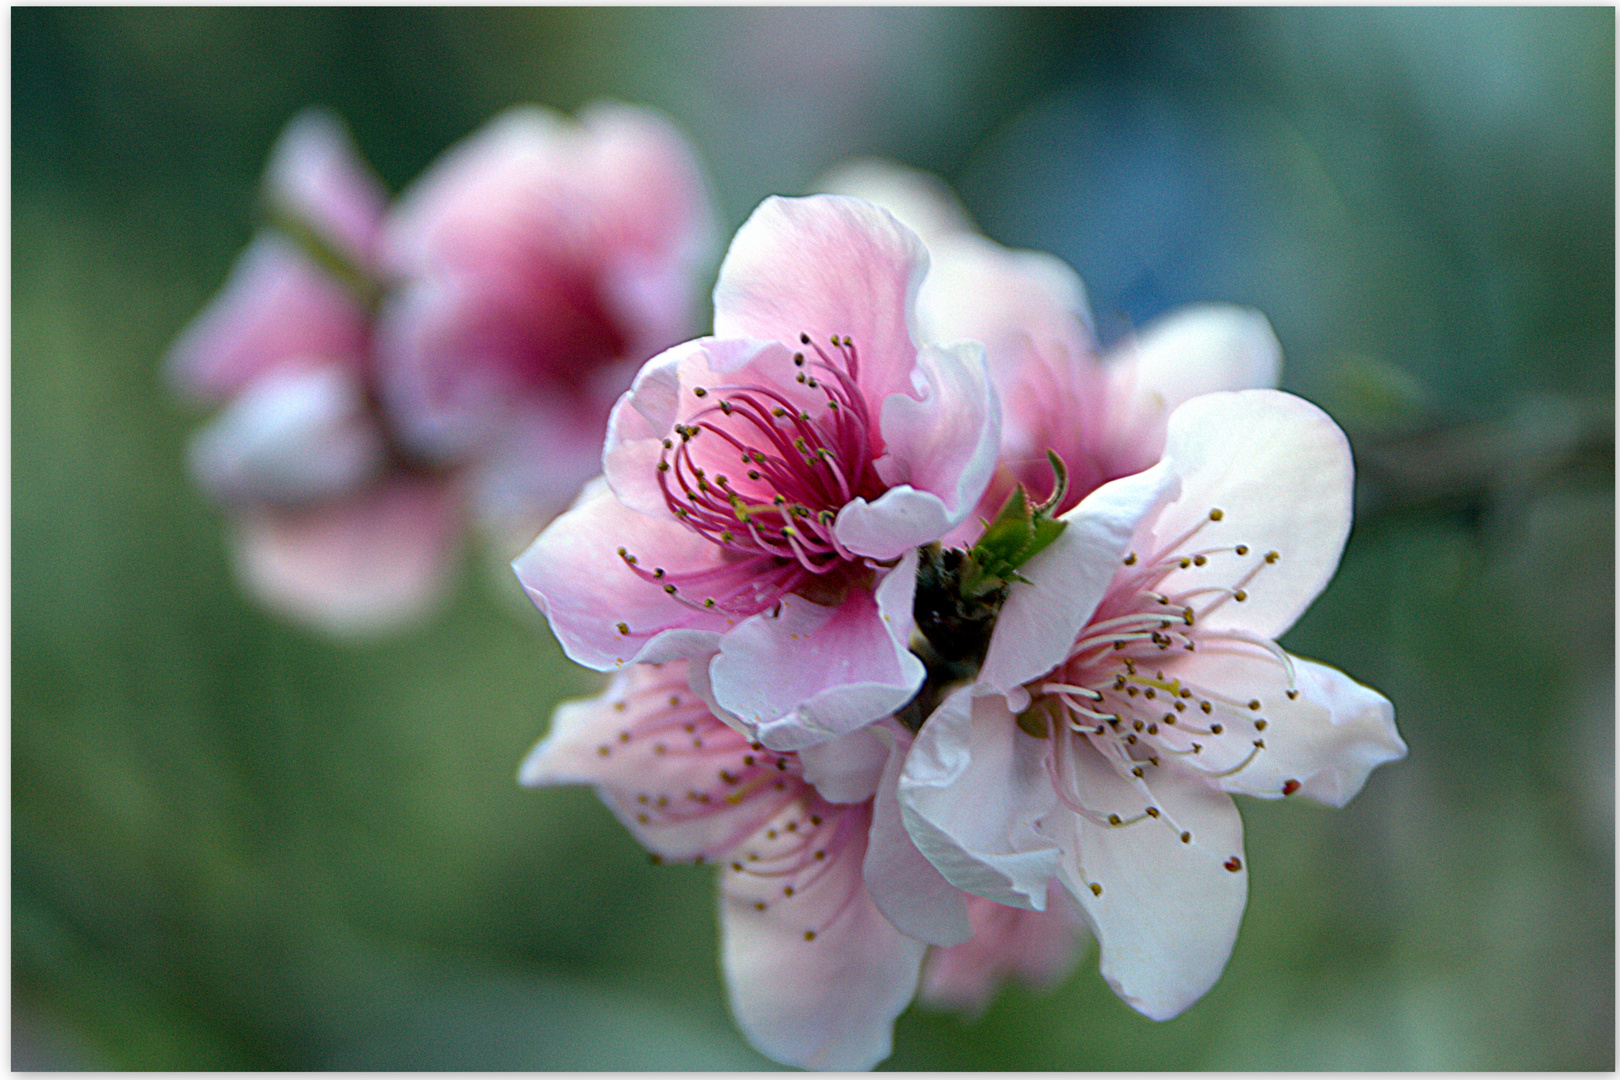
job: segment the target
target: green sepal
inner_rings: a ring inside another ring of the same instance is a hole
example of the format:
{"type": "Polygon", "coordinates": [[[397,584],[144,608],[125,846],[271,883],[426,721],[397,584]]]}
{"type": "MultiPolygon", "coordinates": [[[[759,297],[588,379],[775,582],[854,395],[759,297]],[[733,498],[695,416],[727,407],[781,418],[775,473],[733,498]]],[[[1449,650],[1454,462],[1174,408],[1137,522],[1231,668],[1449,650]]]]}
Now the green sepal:
{"type": "Polygon", "coordinates": [[[1059,504],[1067,488],[1067,471],[1060,456],[1049,450],[1048,457],[1055,475],[1054,486],[1049,498],[1032,506],[1022,483],[1016,486],[994,518],[985,523],[985,531],[967,554],[961,577],[961,593],[969,598],[987,594],[1012,582],[1029,583],[1017,570],[1056,540],[1068,523],[1050,516],[1051,511],[1059,504]]]}

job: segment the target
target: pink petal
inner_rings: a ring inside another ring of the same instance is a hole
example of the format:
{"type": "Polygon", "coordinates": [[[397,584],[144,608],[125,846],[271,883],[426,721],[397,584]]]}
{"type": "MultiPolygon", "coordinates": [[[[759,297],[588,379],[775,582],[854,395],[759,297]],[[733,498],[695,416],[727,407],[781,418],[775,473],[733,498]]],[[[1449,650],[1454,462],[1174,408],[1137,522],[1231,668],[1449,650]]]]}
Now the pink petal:
{"type": "Polygon", "coordinates": [[[880,725],[871,725],[850,733],[803,749],[798,752],[804,779],[815,787],[822,798],[837,803],[864,801],[874,796],[891,752],[892,739],[880,738],[877,733],[887,730],[880,725]]]}
{"type": "Polygon", "coordinates": [[[1062,661],[1109,588],[1134,533],[1174,491],[1175,479],[1166,469],[1156,468],[1103,485],[1062,517],[1068,525],[1055,541],[1021,568],[1028,582],[1012,584],[995,627],[978,681],[1005,693],[1046,672],[1062,661]]]}
{"type": "Polygon", "coordinates": [[[883,403],[881,427],[887,454],[875,463],[885,482],[895,486],[870,504],[859,498],[843,508],[835,525],[841,541],[852,550],[880,560],[897,557],[906,550],[938,539],[968,517],[994,470],[1000,438],[1000,413],[985,370],[982,350],[970,343],[949,350],[926,346],[919,355],[920,397],[892,394],[883,403]]]}
{"type": "Polygon", "coordinates": [[[927,719],[908,753],[897,787],[905,827],[922,853],[955,887],[1005,904],[1039,910],[1045,903],[1048,882],[1057,874],[1060,854],[1054,841],[1035,832],[1032,824],[1055,807],[1055,796],[1043,764],[1044,742],[1020,732],[1000,696],[972,698],[969,688],[955,692],[927,719]]]}
{"type": "Polygon", "coordinates": [[[453,275],[415,282],[394,292],[380,314],[377,346],[382,393],[407,442],[419,453],[447,463],[478,453],[503,433],[513,416],[533,402],[557,397],[576,405],[586,399],[603,367],[615,366],[623,346],[617,330],[581,285],[515,272],[507,276],[453,275]]]}
{"type": "Polygon", "coordinates": [[[852,337],[859,357],[859,385],[874,405],[893,393],[914,393],[911,376],[916,356],[913,311],[917,288],[927,268],[927,255],[918,238],[886,212],[865,202],[836,196],[817,196],[803,199],[766,198],[739,230],[722,264],[714,293],[716,337],[765,339],[797,346],[802,333],[825,345],[832,335],[852,337]]]}
{"type": "Polygon", "coordinates": [[[564,256],[575,238],[587,235],[585,203],[573,197],[576,190],[567,173],[577,157],[578,128],[553,111],[523,106],[505,112],[448,151],[401,196],[386,225],[382,243],[384,261],[399,276],[415,276],[451,268],[476,270],[493,262],[508,264],[526,250],[564,256]]]}
{"type": "Polygon", "coordinates": [[[1134,824],[1111,826],[1062,810],[1046,818],[1041,829],[1074,854],[1062,861],[1063,882],[1080,904],[1100,947],[1100,972],[1113,990],[1129,1005],[1153,1020],[1170,1020],[1202,996],[1219,978],[1234,944],[1246,899],[1247,871],[1243,866],[1242,821],[1229,796],[1172,769],[1155,775],[1150,794],[1162,816],[1142,817],[1144,796],[1086,743],[1075,740],[1079,796],[1093,813],[1141,819],[1134,824]],[[1191,834],[1190,842],[1181,841],[1183,831],[1191,834]]]}
{"type": "Polygon", "coordinates": [[[600,101],[581,111],[580,122],[590,136],[582,180],[599,205],[599,250],[608,253],[600,273],[606,295],[622,324],[634,328],[630,351],[639,357],[677,341],[689,331],[698,268],[709,260],[717,245],[717,225],[709,183],[695,149],[668,119],[650,110],[600,101]]]}
{"type": "Polygon", "coordinates": [[[562,703],[553,716],[550,732],[526,757],[518,778],[527,786],[582,783],[594,785],[603,801],[644,847],[668,859],[715,858],[742,844],[803,791],[803,783],[793,778],[780,790],[772,784],[750,786],[744,779],[749,771],[764,768],[764,757],[751,751],[749,741],[714,718],[686,685],[685,664],[634,665],[616,672],[606,692],[595,697],[562,703]]]}
{"type": "Polygon", "coordinates": [[[334,243],[360,267],[369,267],[387,201],[387,192],[362,160],[343,122],[326,109],[310,108],[296,115],[284,130],[272,152],[265,180],[268,197],[282,211],[310,226],[320,237],[334,243]]]}
{"type": "Polygon", "coordinates": [[[256,510],[237,519],[233,537],[238,571],[248,589],[269,607],[293,619],[337,636],[357,636],[395,629],[424,616],[445,594],[460,526],[456,494],[446,484],[395,477],[352,499],[298,511],[256,510]]]}
{"type": "Polygon", "coordinates": [[[733,855],[740,870],[721,869],[722,960],[732,1010],[749,1043],[774,1060],[800,1068],[844,1071],[869,1069],[890,1054],[893,1022],[914,995],[925,945],[896,931],[873,903],[861,878],[870,810],[865,803],[821,809],[822,824],[813,843],[826,857],[814,864],[814,874],[799,877],[792,896],[784,895],[781,877],[767,877],[753,869],[793,859],[815,804],[794,804],[773,819],[774,840],[763,831],[733,855]]]}
{"type": "Polygon", "coordinates": [[[1223,603],[1199,619],[1202,625],[1245,630],[1271,640],[1287,629],[1326,585],[1334,573],[1350,527],[1353,467],[1347,438],[1324,412],[1302,399],[1278,391],[1261,389],[1203,395],[1184,403],[1170,418],[1164,461],[1181,480],[1181,494],[1153,521],[1151,534],[1136,538],[1139,557],[1209,551],[1206,564],[1182,570],[1166,585],[1180,591],[1196,588],[1245,589],[1245,601],[1223,603]],[[1194,528],[1198,531],[1182,544],[1174,542],[1194,528]]]}
{"type": "Polygon", "coordinates": [[[663,519],[625,508],[603,482],[587,486],[574,506],[557,518],[512,565],[531,599],[542,609],[569,658],[596,670],[609,670],[634,662],[653,662],[686,657],[713,650],[720,634],[735,625],[731,618],[688,607],[656,585],[635,575],[617,553],[621,546],[633,552],[657,553],[658,564],[673,573],[717,567],[723,559],[721,549],[666,515],[663,519]]]}
{"type": "Polygon", "coordinates": [[[174,343],[165,361],[166,375],[178,390],[200,400],[220,400],[241,389],[266,369],[287,359],[302,358],[360,364],[366,348],[367,318],[363,306],[336,281],[317,268],[291,242],[273,233],[263,233],[241,254],[223,288],[174,343]]]}
{"type": "Polygon", "coordinates": [[[932,949],[925,960],[919,998],[925,1003],[977,1018],[989,1005],[1005,980],[1012,978],[1038,989],[1051,989],[1067,979],[1078,961],[1081,947],[1089,936],[1073,902],[1056,882],[1049,889],[1046,911],[1037,912],[1011,907],[974,896],[967,898],[968,914],[973,929],[973,939],[951,947],[932,949]]]}
{"type": "Polygon", "coordinates": [[[1145,329],[1137,338],[1109,353],[1105,431],[1100,436],[1101,452],[1117,475],[1146,468],[1158,459],[1164,441],[1165,423],[1178,406],[1196,396],[1214,392],[1276,387],[1281,372],[1281,347],[1266,318],[1256,310],[1226,305],[1198,305],[1180,309],[1145,329]]]}
{"type": "Polygon", "coordinates": [[[965,942],[973,933],[963,892],[951,885],[918,849],[905,828],[897,796],[898,780],[911,739],[908,733],[892,723],[869,728],[892,746],[873,803],[873,817],[863,874],[873,901],[895,927],[906,935],[941,947],[965,942]]]}
{"type": "Polygon", "coordinates": [[[924,678],[923,664],[908,650],[912,595],[915,587],[916,557],[912,552],[883,578],[875,595],[855,586],[836,607],[815,604],[793,593],[783,598],[777,613],[765,612],[744,621],[724,636],[708,672],[718,704],[753,728],[759,741],[776,749],[795,750],[851,732],[902,707],[913,696],[924,678]]]}
{"type": "MultiPolygon", "coordinates": [[[[1109,470],[1099,451],[1105,379],[1095,357],[1090,308],[1081,281],[1067,265],[1045,253],[1009,250],[976,235],[950,237],[931,246],[933,264],[919,294],[919,320],[926,339],[938,341],[969,339],[983,342],[1003,417],[998,471],[980,502],[978,516],[993,517],[1018,482],[1039,499],[1050,490],[1052,475],[1046,454],[1050,449],[1062,456],[1069,473],[1069,491],[1058,511],[1067,510],[1104,481],[1126,473],[1109,470]]],[[[958,538],[965,544],[976,538],[976,533],[958,538]]]]}

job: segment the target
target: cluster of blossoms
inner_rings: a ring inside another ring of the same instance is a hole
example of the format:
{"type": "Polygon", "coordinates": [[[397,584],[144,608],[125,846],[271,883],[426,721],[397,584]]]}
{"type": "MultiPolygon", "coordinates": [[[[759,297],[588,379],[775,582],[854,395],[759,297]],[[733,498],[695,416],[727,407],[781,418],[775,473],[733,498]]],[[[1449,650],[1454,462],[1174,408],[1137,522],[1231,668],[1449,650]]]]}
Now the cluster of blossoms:
{"type": "Polygon", "coordinates": [[[736,234],[718,272],[712,334],[682,343],[695,282],[713,242],[711,203],[698,161],[668,122],[635,108],[598,105],[574,122],[536,109],[513,110],[458,147],[392,203],[335,121],[319,112],[295,119],[273,153],[265,185],[271,220],[214,302],[175,343],[167,368],[178,389],[221,410],[190,447],[195,479],[226,508],[245,584],[277,611],[340,634],[400,624],[434,602],[468,521],[520,554],[513,568],[571,659],[612,676],[600,697],[564,704],[521,770],[525,784],[589,783],[656,858],[718,865],[724,964],[734,1016],[753,1045],[781,1063],[828,1069],[868,1068],[889,1055],[893,1020],[914,1000],[981,1011],[1006,977],[1053,985],[1095,937],[1102,976],[1125,1002],[1155,1020],[1177,1016],[1214,984],[1233,948],[1248,889],[1241,821],[1231,794],[1344,804],[1378,765],[1404,755],[1388,700],[1329,667],[1285,653],[1276,643],[1332,577],[1351,524],[1352,461],[1344,434],[1317,408],[1277,389],[1281,347],[1258,313],[1219,305],[1180,310],[1103,355],[1078,277],[1055,257],[996,246],[931,179],[869,162],[827,177],[818,196],[765,200],[736,234]]]}
{"type": "Polygon", "coordinates": [[[395,201],[361,160],[341,123],[320,110],[295,117],[272,152],[264,190],[269,222],[241,257],[221,292],[176,341],[166,362],[169,380],[185,397],[219,411],[191,443],[190,468],[198,484],[226,509],[238,574],[252,595],[286,616],[339,636],[391,628],[422,615],[445,591],[466,524],[477,524],[504,563],[598,471],[601,433],[610,409],[643,360],[689,333],[696,283],[716,244],[710,194],[697,157],[671,123],[643,109],[599,103],[572,120],[535,107],[510,110],[444,156],[395,201]]]}
{"type": "Polygon", "coordinates": [[[614,675],[603,696],[564,705],[521,771],[527,784],[589,783],[655,857],[719,865],[724,965],[734,1014],[752,1044],[781,1063],[828,1069],[869,1068],[889,1054],[893,1020],[914,998],[973,1011],[1010,975],[1041,985],[1063,978],[1088,935],[1097,939],[1102,975],[1125,1002],[1155,1020],[1177,1016],[1214,984],[1232,951],[1247,893],[1247,869],[1234,793],[1344,804],[1377,765],[1404,755],[1388,700],[1331,668],[1286,653],[1275,643],[1331,579],[1351,526],[1352,463],[1344,434],[1316,407],[1276,389],[1281,348],[1258,313],[1213,305],[1175,313],[1106,356],[1098,353],[1080,280],[1054,257],[995,246],[927,179],[867,164],[827,179],[822,196],[766,200],[735,235],[715,285],[714,332],[651,358],[612,409],[598,478],[513,565],[571,659],[614,675]]]}

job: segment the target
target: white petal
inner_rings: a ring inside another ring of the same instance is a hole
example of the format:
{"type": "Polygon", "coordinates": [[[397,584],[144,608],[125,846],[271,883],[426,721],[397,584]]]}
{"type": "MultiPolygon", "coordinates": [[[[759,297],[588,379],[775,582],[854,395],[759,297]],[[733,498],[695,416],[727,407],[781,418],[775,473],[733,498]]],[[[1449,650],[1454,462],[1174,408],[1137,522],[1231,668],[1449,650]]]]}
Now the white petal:
{"type": "Polygon", "coordinates": [[[1204,587],[1232,590],[1247,578],[1245,600],[1206,608],[1208,594],[1197,602],[1202,624],[1239,628],[1273,640],[1291,625],[1332,578],[1350,528],[1353,470],[1349,444],[1343,432],[1319,408],[1291,394],[1265,389],[1204,395],[1187,402],[1172,415],[1163,460],[1181,479],[1180,495],[1154,521],[1151,537],[1137,538],[1144,547],[1175,547],[1161,554],[1208,552],[1207,564],[1173,572],[1159,588],[1167,594],[1204,587]],[[1179,546],[1173,542],[1196,527],[1197,533],[1179,546]],[[1244,555],[1235,554],[1238,544],[1248,548],[1244,555]]]}
{"type": "Polygon", "coordinates": [[[899,781],[899,799],[905,827],[922,853],[956,888],[1013,906],[1038,910],[1044,907],[1048,882],[1057,872],[1059,853],[1055,841],[1035,833],[1033,823],[1051,810],[1056,799],[1043,763],[1046,743],[1020,732],[1000,696],[973,698],[968,688],[954,693],[927,719],[908,753],[899,781]]]}
{"type": "Polygon", "coordinates": [[[1105,415],[1104,452],[1115,467],[1131,472],[1146,467],[1158,458],[1168,417],[1182,403],[1204,393],[1275,387],[1281,374],[1281,346],[1264,315],[1255,310],[1227,305],[1195,305],[1174,312],[1144,330],[1137,338],[1110,353],[1107,359],[1109,386],[1105,415]]]}
{"type": "Polygon", "coordinates": [[[1247,764],[1217,781],[1224,791],[1267,797],[1296,794],[1333,806],[1342,806],[1361,790],[1373,767],[1405,757],[1406,747],[1395,728],[1393,706],[1385,697],[1327,666],[1291,656],[1298,696],[1289,698],[1286,670],[1271,656],[1235,643],[1229,646],[1206,645],[1197,652],[1165,665],[1165,676],[1215,691],[1235,701],[1260,701],[1263,708],[1230,725],[1220,738],[1205,738],[1199,764],[1213,772],[1234,767],[1250,754],[1255,738],[1265,743],[1247,764]],[[1236,743],[1228,749],[1223,740],[1236,743]]]}
{"type": "Polygon", "coordinates": [[[1164,468],[1156,468],[1105,484],[1060,518],[1068,523],[1060,537],[1020,569],[1029,582],[1013,584],[997,620],[979,681],[1005,693],[1048,671],[1065,658],[1080,631],[1104,595],[1139,524],[1173,491],[1177,479],[1164,468]]]}
{"type": "Polygon", "coordinates": [[[975,227],[967,212],[942,181],[934,175],[879,158],[864,158],[845,162],[826,173],[811,186],[813,191],[859,198],[886,209],[931,247],[947,234],[974,231],[975,227]]]}
{"type": "Polygon", "coordinates": [[[732,1011],[751,1045],[778,1062],[803,1068],[846,1071],[869,1069],[890,1054],[893,1020],[907,1007],[915,991],[925,945],[898,932],[874,905],[861,879],[870,809],[866,804],[807,807],[794,804],[772,821],[773,840],[763,831],[733,855],[741,870],[721,869],[722,959],[732,1011]],[[803,836],[812,808],[823,818],[815,839],[826,856],[810,872],[792,878],[766,877],[750,868],[773,867],[803,836]],[[796,881],[792,897],[784,894],[784,880],[796,881]]]}
{"type": "Polygon", "coordinates": [[[870,730],[889,743],[891,750],[874,798],[872,827],[864,867],[864,877],[875,904],[901,932],[934,945],[949,946],[965,942],[973,935],[966,904],[967,894],[951,885],[917,848],[904,826],[897,796],[897,786],[910,738],[903,730],[874,725],[870,730]]]}
{"type": "Polygon", "coordinates": [[[1219,977],[1233,948],[1246,898],[1247,872],[1242,863],[1242,822],[1230,797],[1195,778],[1167,770],[1151,778],[1151,796],[1162,817],[1142,817],[1144,793],[1124,780],[1086,743],[1076,745],[1077,794],[1089,811],[1142,820],[1112,827],[1062,809],[1042,825],[1079,857],[1063,860],[1063,882],[1080,904],[1100,946],[1100,971],[1113,990],[1128,1004],[1152,1019],[1166,1020],[1182,1012],[1206,992],[1219,977]],[[1190,843],[1181,841],[1182,831],[1191,833],[1190,843]]]}

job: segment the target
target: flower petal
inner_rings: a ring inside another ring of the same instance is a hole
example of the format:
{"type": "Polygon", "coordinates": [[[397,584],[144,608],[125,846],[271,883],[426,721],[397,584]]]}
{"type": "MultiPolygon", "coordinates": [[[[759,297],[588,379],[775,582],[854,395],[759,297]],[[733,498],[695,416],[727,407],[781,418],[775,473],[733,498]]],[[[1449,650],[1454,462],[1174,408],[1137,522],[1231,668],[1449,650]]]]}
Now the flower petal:
{"type": "Polygon", "coordinates": [[[934,175],[878,158],[861,158],[846,162],[825,173],[811,186],[816,192],[854,197],[874,204],[888,211],[932,249],[938,241],[951,234],[976,232],[976,228],[967,211],[941,180],[934,175]]]}
{"type": "Polygon", "coordinates": [[[363,162],[344,123],[329,110],[315,107],[303,110],[288,123],[272,151],[265,178],[267,197],[280,209],[314,230],[322,239],[335,244],[361,268],[369,267],[388,198],[380,181],[363,162]]]}
{"type": "Polygon", "coordinates": [[[802,333],[824,346],[832,335],[852,337],[859,359],[859,384],[872,404],[896,392],[913,393],[912,374],[916,351],[913,317],[916,292],[927,266],[927,254],[918,238],[885,211],[858,200],[828,195],[800,199],[766,198],[738,231],[721,266],[715,290],[714,336],[760,338],[797,346],[802,333]]]}
{"type": "Polygon", "coordinates": [[[1167,770],[1155,775],[1150,792],[1161,817],[1142,817],[1144,793],[1124,780],[1088,743],[1074,740],[1076,787],[1088,810],[1141,819],[1131,824],[1110,827],[1064,809],[1042,821],[1042,829],[1075,854],[1063,860],[1061,880],[1079,902],[1100,947],[1100,972],[1116,994],[1138,1011],[1157,1021],[1173,1018],[1202,996],[1218,979],[1233,948],[1246,899],[1247,873],[1242,860],[1242,821],[1230,798],[1194,777],[1167,770]]]}
{"type": "MultiPolygon", "coordinates": [[[[1196,653],[1166,654],[1163,676],[1228,701],[1260,704],[1260,709],[1238,708],[1219,736],[1200,736],[1202,752],[1181,762],[1207,774],[1228,773],[1214,780],[1222,790],[1264,797],[1296,794],[1334,806],[1342,806],[1361,789],[1373,767],[1405,757],[1406,748],[1395,728],[1393,706],[1385,697],[1329,667],[1296,657],[1287,657],[1287,666],[1268,650],[1241,640],[1201,639],[1196,653]]],[[[1163,726],[1159,736],[1172,746],[1176,738],[1163,726]]]]}
{"type": "Polygon", "coordinates": [[[965,891],[1017,907],[1040,910],[1045,904],[1048,883],[1058,871],[1059,852],[1055,841],[1034,832],[1033,823],[1052,809],[1056,798],[1043,764],[1044,742],[1020,732],[1000,696],[974,698],[966,687],[951,695],[926,721],[908,753],[898,784],[898,797],[905,826],[919,849],[950,883],[965,891]]]}
{"type": "Polygon", "coordinates": [[[605,804],[644,847],[668,859],[716,858],[743,843],[802,792],[803,783],[791,779],[783,790],[771,784],[752,786],[746,782],[750,768],[763,768],[763,755],[753,755],[748,740],[713,717],[686,685],[685,664],[633,665],[616,672],[607,690],[597,697],[563,702],[554,713],[549,734],[527,755],[518,775],[523,785],[592,784],[605,804]]]}
{"type": "Polygon", "coordinates": [[[905,828],[897,798],[897,784],[911,737],[902,729],[877,724],[868,729],[891,747],[873,803],[873,818],[863,875],[874,902],[896,928],[906,935],[939,946],[953,946],[968,940],[974,932],[969,920],[965,894],[950,884],[918,849],[905,828]]]}
{"type": "Polygon", "coordinates": [[[266,372],[231,400],[215,419],[192,439],[188,461],[195,481],[212,497],[223,502],[259,501],[287,506],[340,497],[368,482],[383,467],[385,452],[382,434],[367,412],[359,373],[341,365],[290,363],[266,372]]]}
{"type": "Polygon", "coordinates": [[[1103,452],[1116,470],[1133,473],[1154,463],[1164,443],[1165,423],[1178,406],[1194,397],[1213,392],[1275,387],[1281,374],[1281,346],[1264,315],[1254,309],[1212,304],[1181,308],[1152,325],[1126,345],[1113,350],[1107,358],[1108,388],[1103,413],[1107,424],[1100,440],[1103,452]]]}
{"type": "Polygon", "coordinates": [[[983,349],[967,342],[949,349],[925,347],[920,354],[917,374],[921,397],[893,393],[883,402],[881,427],[887,452],[875,465],[890,489],[871,503],[858,498],[841,509],[835,527],[841,542],[852,551],[878,559],[896,558],[907,549],[937,540],[968,517],[994,470],[1000,438],[1000,412],[985,369],[983,349]]]}
{"type": "Polygon", "coordinates": [[[237,569],[246,586],[271,609],[335,636],[355,637],[396,629],[424,615],[446,593],[460,524],[456,493],[443,482],[392,478],[355,497],[302,510],[256,510],[237,518],[232,539],[237,569]]]}
{"type": "Polygon", "coordinates": [[[803,749],[798,752],[804,779],[815,787],[822,798],[835,803],[856,802],[871,798],[877,790],[891,752],[892,741],[879,738],[876,733],[885,730],[879,725],[871,725],[848,734],[803,749]]]}
{"type": "Polygon", "coordinates": [[[1202,395],[1183,404],[1171,417],[1163,460],[1181,480],[1180,494],[1153,522],[1151,536],[1138,536],[1140,556],[1164,557],[1182,553],[1209,552],[1206,564],[1176,571],[1161,586],[1167,591],[1244,589],[1245,601],[1199,606],[1202,625],[1243,629],[1270,640],[1281,635],[1325,587],[1336,569],[1350,527],[1353,468],[1347,437],[1324,412],[1302,399],[1279,391],[1258,389],[1202,395]],[[1195,528],[1197,532],[1180,545],[1174,541],[1195,528]]]}
{"type": "Polygon", "coordinates": [[[793,804],[773,819],[774,841],[763,831],[736,853],[740,871],[721,869],[722,961],[732,1010],[750,1044],[778,1062],[803,1068],[845,1071],[870,1069],[891,1052],[893,1021],[913,998],[925,945],[896,931],[873,903],[861,879],[870,811],[868,804],[793,804]],[[826,839],[816,838],[826,856],[811,875],[798,877],[792,896],[784,895],[783,877],[768,877],[750,868],[771,867],[789,858],[813,809],[819,808],[826,839]]]}
{"type": "Polygon", "coordinates": [[[654,517],[625,508],[599,479],[586,486],[574,506],[554,520],[511,565],[528,594],[547,616],[554,632],[570,659],[596,670],[610,670],[632,662],[653,662],[686,657],[713,650],[720,636],[735,620],[689,606],[633,573],[616,551],[656,551],[670,573],[718,566],[722,550],[672,519],[654,517]]]}
{"type": "Polygon", "coordinates": [[[1068,524],[1056,540],[1022,567],[1028,583],[1013,583],[1000,613],[979,676],[980,682],[1004,693],[1054,668],[1065,656],[1108,588],[1136,529],[1174,490],[1176,479],[1167,469],[1158,467],[1102,485],[1062,517],[1068,524]]]}
{"type": "Polygon", "coordinates": [[[996,995],[1002,982],[1012,977],[1037,989],[1051,989],[1066,979],[1078,962],[1081,946],[1090,938],[1078,910],[1063,888],[1055,882],[1049,887],[1046,911],[1037,912],[1013,907],[969,895],[967,905],[973,939],[951,947],[931,949],[925,960],[919,997],[926,1004],[962,1013],[970,1019],[980,1016],[996,995]]]}
{"type": "Polygon", "coordinates": [[[291,357],[352,363],[358,367],[365,352],[367,321],[363,307],[342,285],[319,269],[289,241],[274,232],[261,233],[238,258],[224,287],[174,342],[165,361],[165,375],[178,390],[200,401],[220,400],[236,392],[268,368],[291,357]]]}
{"type": "Polygon", "coordinates": [[[836,607],[821,606],[792,593],[784,597],[776,610],[748,618],[724,636],[708,672],[715,699],[721,707],[753,727],[760,742],[779,750],[797,750],[847,733],[896,711],[915,694],[924,677],[924,666],[908,649],[917,556],[912,552],[882,578],[875,595],[855,585],[836,607]]]}

